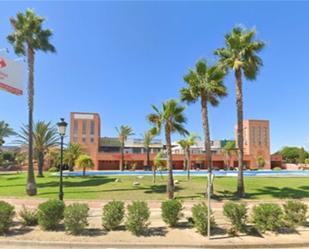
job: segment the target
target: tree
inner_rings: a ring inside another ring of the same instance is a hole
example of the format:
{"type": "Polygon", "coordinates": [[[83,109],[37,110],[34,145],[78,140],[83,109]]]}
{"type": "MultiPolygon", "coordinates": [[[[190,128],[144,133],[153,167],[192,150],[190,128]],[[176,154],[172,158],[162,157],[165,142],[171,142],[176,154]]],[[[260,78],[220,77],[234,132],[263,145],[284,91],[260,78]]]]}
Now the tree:
{"type": "Polygon", "coordinates": [[[121,144],[121,157],[120,164],[119,166],[121,171],[125,170],[124,169],[124,150],[125,142],[128,138],[129,136],[134,135],[133,130],[130,126],[126,125],[122,125],[118,128],[119,127],[115,127],[116,131],[117,131],[119,140],[121,144]]]}
{"type": "Polygon", "coordinates": [[[229,166],[229,167],[234,165],[231,165],[231,158],[235,153],[236,155],[236,148],[235,141],[227,141],[224,146],[223,145],[222,151],[226,160],[224,161],[226,161],[225,165],[226,167],[229,166]]]}
{"type": "MultiPolygon", "coordinates": [[[[226,96],[227,92],[226,88],[224,84],[223,80],[226,74],[225,70],[218,66],[219,65],[208,66],[206,60],[199,60],[196,64],[195,69],[190,69],[188,74],[184,76],[184,80],[188,86],[180,90],[181,96],[181,100],[190,103],[194,103],[200,100],[201,108],[202,119],[204,138],[205,156],[205,160],[207,163],[209,175],[210,176],[212,172],[212,162],[211,145],[209,124],[208,109],[208,104],[216,107],[219,103],[219,99],[226,96]]],[[[211,193],[213,192],[213,188],[211,185],[211,193]]]]}
{"type": "Polygon", "coordinates": [[[85,154],[81,154],[83,155],[80,155],[76,161],[76,165],[78,168],[82,168],[83,170],[83,176],[87,175],[86,174],[86,169],[92,169],[94,166],[93,159],[92,161],[91,157],[85,154]]]}
{"type": "Polygon", "coordinates": [[[285,146],[282,149],[275,153],[281,155],[285,163],[291,163],[295,164],[302,161],[304,158],[308,158],[308,152],[307,152],[302,148],[285,146]]]}
{"type": "Polygon", "coordinates": [[[54,46],[49,42],[52,32],[50,29],[43,29],[42,25],[45,19],[44,17],[38,16],[36,14],[33,10],[27,9],[25,14],[18,12],[16,18],[12,17],[10,21],[14,31],[7,38],[9,42],[13,45],[16,54],[20,56],[27,56],[28,72],[28,130],[29,128],[28,137],[28,170],[26,191],[28,195],[36,195],[37,191],[35,181],[33,163],[33,111],[34,83],[34,69],[35,53],[36,51],[51,52],[55,52],[54,46]]]}
{"type": "Polygon", "coordinates": [[[162,157],[164,157],[163,151],[159,151],[161,152],[158,152],[154,159],[153,166],[153,182],[155,185],[156,181],[156,170],[159,169],[161,173],[161,178],[163,178],[162,173],[163,168],[166,167],[166,160],[162,157]]]}
{"type": "Polygon", "coordinates": [[[188,131],[184,128],[183,124],[187,122],[183,112],[185,108],[177,103],[177,101],[173,99],[168,100],[162,104],[162,108],[160,111],[156,106],[152,105],[154,112],[148,115],[147,118],[153,126],[151,130],[152,134],[156,135],[160,133],[161,129],[164,127],[166,144],[167,156],[168,180],[167,186],[167,190],[168,198],[171,199],[174,197],[174,189],[172,157],[171,134],[177,132],[182,135],[188,134],[188,131]]]}
{"type": "Polygon", "coordinates": [[[179,140],[178,143],[180,145],[184,152],[184,170],[187,170],[187,180],[191,179],[190,178],[190,174],[191,156],[190,150],[191,146],[196,145],[197,143],[198,136],[194,133],[192,133],[185,139],[179,140]]]}
{"type": "Polygon", "coordinates": [[[255,40],[255,29],[247,30],[241,27],[234,27],[230,33],[225,36],[225,47],[216,50],[214,54],[219,56],[221,65],[225,68],[230,69],[234,71],[236,88],[237,121],[237,132],[238,156],[238,175],[237,194],[239,198],[244,197],[245,193],[243,174],[244,157],[243,138],[243,103],[242,80],[243,74],[247,80],[255,80],[262,64],[263,64],[261,58],[256,54],[264,48],[264,42],[255,40]]]}
{"type": "MultiPolygon", "coordinates": [[[[154,136],[150,131],[146,131],[145,133],[144,131],[143,137],[144,149],[145,147],[147,162],[147,166],[150,166],[150,146],[152,141],[154,137],[154,136]]],[[[155,168],[153,164],[152,168],[153,174],[153,182],[155,182],[155,168]]]]}
{"type": "MultiPolygon", "coordinates": [[[[48,151],[50,148],[54,147],[59,144],[58,140],[59,140],[57,131],[56,127],[51,125],[51,122],[38,121],[34,126],[33,137],[33,146],[34,152],[38,162],[38,177],[43,177],[43,169],[45,157],[45,155],[48,151]]],[[[21,129],[21,131],[18,135],[19,139],[18,142],[22,144],[30,146],[29,145],[28,141],[29,135],[29,131],[28,126],[24,125],[21,129]]]]}
{"type": "Polygon", "coordinates": [[[69,166],[69,170],[72,171],[73,171],[75,162],[82,153],[82,149],[80,144],[76,143],[69,143],[69,144],[64,153],[64,162],[69,166]]]}
{"type": "Polygon", "coordinates": [[[264,157],[260,155],[260,156],[257,157],[257,162],[258,168],[263,168],[264,167],[266,162],[265,161],[264,157]]]}
{"type": "Polygon", "coordinates": [[[8,137],[12,135],[15,135],[16,134],[12,128],[10,128],[8,124],[3,121],[0,121],[0,147],[5,143],[4,138],[8,137]]]}

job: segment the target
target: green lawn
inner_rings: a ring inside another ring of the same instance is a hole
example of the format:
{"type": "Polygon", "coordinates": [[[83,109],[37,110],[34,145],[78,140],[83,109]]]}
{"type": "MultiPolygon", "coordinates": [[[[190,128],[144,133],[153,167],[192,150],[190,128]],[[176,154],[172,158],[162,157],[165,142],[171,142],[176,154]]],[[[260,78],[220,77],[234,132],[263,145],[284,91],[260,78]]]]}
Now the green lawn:
{"type": "MultiPolygon", "coordinates": [[[[166,176],[162,179],[158,176],[157,184],[153,186],[151,176],[144,176],[141,180],[135,176],[110,176],[106,177],[102,176],[93,176],[91,177],[64,177],[64,190],[66,199],[87,199],[108,200],[112,199],[125,200],[162,200],[166,198],[165,191],[166,176]],[[139,182],[140,186],[132,186],[135,181],[139,182]],[[115,182],[116,178],[120,178],[121,182],[115,182]]],[[[280,199],[289,198],[309,198],[309,178],[277,178],[247,177],[245,180],[247,199],[269,199],[276,198],[280,199]]],[[[176,186],[176,190],[175,197],[188,200],[193,199],[202,199],[206,188],[206,181],[205,177],[193,177],[189,183],[185,177],[174,177],[180,182],[176,186]]],[[[0,174],[0,197],[26,197],[25,192],[26,173],[15,174],[0,174]]],[[[37,178],[38,198],[57,198],[59,178],[48,173],[46,173],[44,178],[37,178]]],[[[215,180],[215,194],[217,199],[233,199],[236,188],[236,177],[217,177],[215,180]]]]}

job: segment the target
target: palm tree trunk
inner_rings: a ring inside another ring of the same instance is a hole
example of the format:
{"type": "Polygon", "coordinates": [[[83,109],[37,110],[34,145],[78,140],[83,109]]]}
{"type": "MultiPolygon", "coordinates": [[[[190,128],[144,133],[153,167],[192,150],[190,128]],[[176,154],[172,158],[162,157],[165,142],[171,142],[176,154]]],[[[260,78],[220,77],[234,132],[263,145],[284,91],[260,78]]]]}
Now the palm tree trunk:
{"type": "Polygon", "coordinates": [[[36,195],[37,193],[36,185],[35,180],[33,164],[33,107],[34,85],[34,51],[31,45],[29,43],[28,45],[27,57],[28,61],[28,130],[29,128],[28,135],[28,169],[27,180],[26,193],[30,196],[36,195]]]}
{"type": "Polygon", "coordinates": [[[44,177],[43,173],[44,159],[44,153],[42,152],[38,152],[38,175],[36,176],[40,177],[44,177]]]}
{"type": "Polygon", "coordinates": [[[190,148],[187,148],[187,154],[186,152],[187,156],[187,161],[186,159],[187,163],[187,169],[186,167],[187,173],[187,179],[189,182],[190,178],[190,170],[191,166],[190,153],[190,148]]]}
{"type": "Polygon", "coordinates": [[[83,177],[85,177],[86,173],[86,167],[83,167],[83,177]]]}
{"type": "MultiPolygon", "coordinates": [[[[209,180],[212,173],[212,160],[211,147],[210,134],[208,116],[208,111],[207,100],[206,96],[202,96],[201,101],[202,111],[203,129],[204,133],[204,137],[205,155],[205,159],[207,162],[208,170],[208,172],[209,180]]],[[[213,192],[213,187],[211,184],[210,189],[210,196],[213,192]]]]}
{"type": "Polygon", "coordinates": [[[147,160],[146,158],[147,163],[147,167],[150,167],[150,148],[148,147],[147,146],[146,151],[147,155],[146,153],[147,160]]]}
{"type": "Polygon", "coordinates": [[[173,174],[172,163],[172,159],[171,140],[171,131],[169,126],[168,123],[165,127],[166,148],[167,150],[167,162],[168,174],[168,178],[167,189],[168,199],[173,199],[174,197],[174,185],[173,174]]]}
{"type": "Polygon", "coordinates": [[[238,150],[238,170],[239,168],[238,175],[237,194],[239,198],[240,198],[244,197],[245,189],[244,189],[243,168],[243,158],[244,154],[243,145],[243,102],[242,87],[241,70],[240,68],[235,71],[236,83],[236,95],[237,115],[237,130],[238,150]]]}
{"type": "Polygon", "coordinates": [[[123,171],[124,169],[124,142],[121,142],[121,153],[120,166],[120,170],[123,171]]]}

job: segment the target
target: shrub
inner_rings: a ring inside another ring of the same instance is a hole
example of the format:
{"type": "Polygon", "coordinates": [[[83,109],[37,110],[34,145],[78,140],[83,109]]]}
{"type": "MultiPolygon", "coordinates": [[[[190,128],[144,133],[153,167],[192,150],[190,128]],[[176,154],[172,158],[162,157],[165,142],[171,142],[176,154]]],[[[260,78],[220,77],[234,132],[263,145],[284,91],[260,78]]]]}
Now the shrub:
{"type": "Polygon", "coordinates": [[[122,223],[124,216],[125,209],[124,206],[124,202],[120,201],[112,201],[108,203],[103,207],[102,224],[103,227],[108,230],[114,230],[122,223]]]}
{"type": "Polygon", "coordinates": [[[59,223],[63,218],[63,215],[65,206],[63,202],[64,201],[56,200],[49,200],[40,204],[38,207],[38,214],[37,212],[38,219],[38,223],[44,231],[45,230],[54,230],[59,223]]]}
{"type": "Polygon", "coordinates": [[[66,207],[64,213],[64,222],[65,230],[74,235],[81,234],[85,228],[86,227],[88,226],[88,216],[89,208],[87,204],[74,203],[66,207]]]}
{"type": "Polygon", "coordinates": [[[150,216],[150,212],[146,202],[142,201],[135,201],[131,203],[133,204],[128,205],[127,209],[128,209],[127,219],[125,224],[127,229],[135,235],[139,236],[140,235],[144,233],[149,224],[148,220],[150,216]]]}
{"type": "Polygon", "coordinates": [[[175,200],[168,200],[164,202],[162,202],[161,207],[161,214],[163,221],[172,227],[176,225],[178,221],[182,216],[182,214],[181,212],[183,207],[180,201],[173,199],[175,200]]]}
{"type": "Polygon", "coordinates": [[[53,166],[52,168],[51,166],[48,170],[48,172],[58,172],[59,170],[57,167],[53,166]]]}
{"type": "Polygon", "coordinates": [[[293,201],[289,201],[283,205],[284,213],[284,222],[287,227],[293,228],[297,226],[297,225],[301,225],[306,222],[306,213],[307,215],[308,206],[304,203],[300,201],[294,200],[293,201]]]}
{"type": "Polygon", "coordinates": [[[280,167],[275,167],[271,170],[279,171],[283,169],[280,167]]]}
{"type": "Polygon", "coordinates": [[[0,234],[4,234],[7,233],[13,222],[13,218],[15,214],[14,209],[14,207],[10,204],[4,201],[0,201],[0,234]]]}
{"type": "Polygon", "coordinates": [[[20,216],[22,220],[22,224],[28,226],[34,226],[38,224],[37,212],[38,211],[27,208],[23,205],[21,211],[19,212],[19,216],[20,216]]]}
{"type": "MultiPolygon", "coordinates": [[[[195,204],[192,208],[192,214],[193,224],[194,226],[200,234],[205,235],[207,234],[208,226],[208,209],[204,202],[199,204],[195,204]]],[[[213,228],[215,226],[215,222],[214,218],[211,213],[210,226],[210,228],[213,228]]]]}
{"type": "Polygon", "coordinates": [[[278,230],[282,225],[283,212],[281,208],[278,204],[264,203],[265,204],[260,204],[254,207],[253,210],[252,219],[255,226],[260,232],[271,231],[278,231],[278,230]]]}
{"type": "Polygon", "coordinates": [[[242,203],[238,203],[230,201],[230,202],[225,203],[223,209],[223,213],[230,221],[232,225],[232,229],[231,231],[232,233],[243,232],[245,231],[245,228],[247,216],[247,210],[246,205],[242,203]]]}

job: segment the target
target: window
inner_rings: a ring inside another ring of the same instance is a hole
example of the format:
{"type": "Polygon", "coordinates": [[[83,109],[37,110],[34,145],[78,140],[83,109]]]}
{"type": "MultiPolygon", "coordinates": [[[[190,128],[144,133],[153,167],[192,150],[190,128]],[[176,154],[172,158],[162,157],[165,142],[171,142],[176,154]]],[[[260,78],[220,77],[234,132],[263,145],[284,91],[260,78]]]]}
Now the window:
{"type": "Polygon", "coordinates": [[[94,143],[94,137],[91,137],[90,140],[91,143],[94,143]]]}
{"type": "Polygon", "coordinates": [[[77,136],[78,134],[78,120],[74,120],[74,136],[77,136]]]}
{"type": "Polygon", "coordinates": [[[91,120],[90,123],[90,135],[94,135],[95,131],[95,127],[94,120],[91,120]]]}
{"type": "Polygon", "coordinates": [[[259,126],[258,129],[258,143],[260,147],[262,143],[261,140],[261,126],[259,126]]]}
{"type": "Polygon", "coordinates": [[[78,139],[75,135],[73,138],[73,142],[76,143],[78,142],[78,139]]]}
{"type": "Polygon", "coordinates": [[[84,142],[86,142],[86,138],[84,136],[82,139],[82,142],[86,143],[84,142]]]}
{"type": "Polygon", "coordinates": [[[268,132],[266,126],[264,129],[264,143],[266,147],[268,144],[268,132]]]}
{"type": "Polygon", "coordinates": [[[85,135],[86,133],[86,120],[83,120],[82,123],[82,134],[85,135]]]}
{"type": "Polygon", "coordinates": [[[255,132],[255,127],[252,127],[252,142],[254,146],[255,144],[256,135],[255,132]]]}
{"type": "Polygon", "coordinates": [[[244,128],[244,135],[245,133],[244,138],[244,144],[247,145],[248,143],[248,133],[247,128],[244,128]]]}

